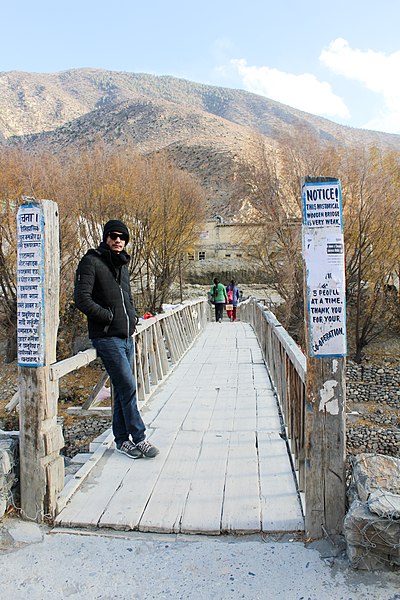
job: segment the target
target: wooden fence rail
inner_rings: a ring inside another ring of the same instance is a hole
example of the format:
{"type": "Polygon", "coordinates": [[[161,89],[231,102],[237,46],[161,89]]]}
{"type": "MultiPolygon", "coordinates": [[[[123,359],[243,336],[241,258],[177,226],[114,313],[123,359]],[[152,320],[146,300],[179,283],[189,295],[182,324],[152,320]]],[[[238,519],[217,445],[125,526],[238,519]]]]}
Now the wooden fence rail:
{"type": "MultiPolygon", "coordinates": [[[[176,307],[154,317],[139,322],[134,335],[135,345],[135,352],[134,373],[137,385],[138,400],[144,403],[156,388],[169,374],[193,343],[199,334],[204,328],[207,321],[208,305],[205,298],[198,299],[185,301],[176,307]]],[[[56,380],[72,371],[85,366],[97,358],[97,354],[95,348],[90,348],[62,361],[50,365],[50,380],[56,380]]],[[[89,409],[96,404],[96,395],[92,394],[90,403],[85,403],[82,408],[89,409]]]]}
{"type": "Polygon", "coordinates": [[[307,373],[312,371],[306,357],[276,318],[263,304],[252,298],[240,304],[240,318],[252,325],[262,349],[263,355],[278,397],[285,425],[286,433],[298,479],[298,485],[305,510],[305,523],[307,535],[314,538],[320,538],[327,534],[341,534],[345,508],[345,459],[343,447],[345,438],[344,409],[345,398],[344,385],[337,386],[336,398],[338,410],[331,413],[324,408],[322,402],[325,390],[321,383],[319,387],[310,375],[307,380],[307,373]]]}
{"type": "Polygon", "coordinates": [[[272,313],[261,303],[253,299],[249,299],[240,304],[240,319],[250,323],[255,332],[262,350],[265,362],[278,397],[290,446],[295,462],[295,467],[298,472],[298,483],[300,492],[304,492],[304,474],[305,456],[304,452],[305,394],[306,358],[297,345],[272,313]]]}

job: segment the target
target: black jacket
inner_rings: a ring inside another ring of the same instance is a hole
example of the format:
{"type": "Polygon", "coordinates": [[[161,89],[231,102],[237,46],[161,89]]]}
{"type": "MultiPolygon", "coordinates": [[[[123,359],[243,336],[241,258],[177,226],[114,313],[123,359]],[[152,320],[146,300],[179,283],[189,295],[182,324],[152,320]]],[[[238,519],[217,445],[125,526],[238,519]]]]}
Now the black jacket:
{"type": "Polygon", "coordinates": [[[102,337],[109,337],[113,336],[127,338],[133,334],[136,324],[136,314],[132,299],[128,268],[129,256],[124,250],[119,254],[122,264],[120,269],[115,267],[110,249],[103,243],[96,249],[91,249],[84,255],[79,264],[76,273],[74,296],[76,307],[87,316],[90,339],[102,337]]]}

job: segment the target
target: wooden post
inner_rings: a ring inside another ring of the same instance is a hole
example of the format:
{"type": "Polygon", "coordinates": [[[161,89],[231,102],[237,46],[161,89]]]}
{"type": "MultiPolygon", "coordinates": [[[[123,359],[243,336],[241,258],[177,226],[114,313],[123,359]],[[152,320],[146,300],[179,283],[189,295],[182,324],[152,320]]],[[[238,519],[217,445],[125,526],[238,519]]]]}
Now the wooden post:
{"type": "Polygon", "coordinates": [[[306,424],[305,447],[306,460],[305,465],[306,513],[305,518],[306,532],[309,537],[318,539],[328,535],[341,534],[345,512],[346,487],[345,480],[345,358],[318,359],[307,356],[306,387],[306,424]]]}
{"type": "Polygon", "coordinates": [[[64,484],[64,462],[59,453],[64,444],[61,427],[57,424],[58,378],[53,381],[50,377],[50,365],[56,361],[56,343],[59,320],[59,228],[57,204],[49,200],[24,199],[25,203],[21,205],[17,216],[18,244],[18,381],[20,403],[20,475],[22,516],[40,522],[54,517],[57,497],[64,484]]]}
{"type": "Polygon", "coordinates": [[[303,204],[303,256],[305,260],[304,295],[306,335],[306,375],[305,456],[305,526],[308,537],[316,539],[342,533],[346,495],[345,472],[345,361],[346,345],[345,334],[344,257],[340,184],[336,178],[307,178],[302,182],[303,204]]]}

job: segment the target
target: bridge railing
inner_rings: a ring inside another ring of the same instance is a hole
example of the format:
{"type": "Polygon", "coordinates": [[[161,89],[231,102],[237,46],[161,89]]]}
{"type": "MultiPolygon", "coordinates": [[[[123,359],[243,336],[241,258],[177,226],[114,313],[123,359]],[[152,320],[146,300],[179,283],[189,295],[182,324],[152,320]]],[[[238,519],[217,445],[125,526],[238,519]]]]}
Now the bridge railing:
{"type": "Polygon", "coordinates": [[[249,322],[253,327],[263,352],[266,364],[277,393],[295,468],[298,474],[298,486],[302,496],[307,536],[314,539],[342,533],[346,499],[345,438],[345,357],[330,356],[323,358],[305,356],[275,317],[265,306],[255,299],[249,299],[240,305],[241,319],[249,322]]]}
{"type": "Polygon", "coordinates": [[[298,481],[299,491],[305,493],[305,501],[307,497],[305,482],[305,405],[306,357],[272,312],[260,301],[250,298],[240,304],[240,319],[252,325],[262,350],[265,362],[277,394],[285,426],[286,433],[294,461],[294,466],[298,473],[298,481]]]}
{"type": "MultiPolygon", "coordinates": [[[[138,401],[145,402],[155,389],[168,375],[204,328],[207,321],[208,305],[205,298],[185,301],[176,307],[148,319],[139,321],[134,335],[135,343],[135,359],[133,368],[137,386],[138,401]]],[[[85,366],[97,358],[97,354],[94,348],[90,348],[62,361],[52,364],[50,368],[50,379],[56,380],[74,370],[85,366]]],[[[83,404],[82,409],[88,410],[96,405],[97,394],[108,377],[106,373],[87,401],[83,404]]]]}
{"type": "MultiPolygon", "coordinates": [[[[209,308],[205,297],[193,300],[186,301],[176,307],[154,317],[140,322],[134,335],[135,341],[135,350],[134,373],[136,377],[138,398],[143,405],[157,387],[172,371],[206,326],[209,308]]],[[[40,452],[33,456],[29,455],[30,464],[34,464],[35,479],[32,475],[32,470],[21,473],[21,490],[22,510],[24,515],[39,522],[43,521],[45,517],[53,517],[65,504],[86,475],[80,470],[79,480],[71,479],[64,488],[64,471],[62,458],[58,454],[63,445],[63,439],[60,426],[55,426],[50,430],[46,419],[37,418],[31,419],[35,434],[35,439],[42,440],[40,452]],[[55,462],[58,468],[50,471],[48,466],[55,462]],[[37,481],[37,485],[32,485],[32,480],[37,481]]],[[[25,381],[29,374],[25,371],[20,373],[18,396],[23,399],[22,409],[28,405],[36,405],[38,414],[42,406],[52,403],[53,420],[57,414],[59,380],[70,372],[86,366],[98,357],[95,348],[90,348],[64,360],[50,364],[41,375],[44,380],[41,386],[42,393],[38,394],[25,381]]],[[[112,434],[95,453],[88,466],[87,475],[112,442],[112,434]]],[[[100,380],[89,400],[83,407],[87,409],[96,404],[96,398],[107,377],[106,373],[100,380]]],[[[22,453],[26,451],[23,445],[22,453]]]]}

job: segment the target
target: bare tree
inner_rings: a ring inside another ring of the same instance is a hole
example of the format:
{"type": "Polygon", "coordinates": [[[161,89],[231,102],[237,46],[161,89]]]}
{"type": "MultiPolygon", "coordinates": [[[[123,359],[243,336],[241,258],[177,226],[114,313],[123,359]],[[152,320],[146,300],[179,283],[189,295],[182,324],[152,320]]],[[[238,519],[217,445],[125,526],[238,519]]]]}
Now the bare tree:
{"type": "Polygon", "coordinates": [[[203,219],[205,205],[201,188],[195,180],[168,163],[160,157],[151,160],[139,156],[127,148],[112,150],[98,143],[92,150],[79,153],[69,152],[60,157],[45,153],[39,156],[31,156],[17,151],[3,150],[0,154],[0,196],[2,211],[0,226],[0,308],[3,325],[2,334],[8,340],[10,360],[16,355],[16,217],[22,196],[49,198],[57,202],[60,213],[60,238],[61,272],[59,341],[65,339],[67,347],[75,333],[82,325],[80,314],[72,308],[72,294],[75,270],[78,260],[89,247],[97,246],[101,238],[102,229],[107,219],[116,218],[126,221],[132,232],[132,242],[128,249],[132,256],[130,269],[132,278],[137,281],[143,298],[141,303],[148,309],[155,311],[165,302],[176,277],[181,256],[192,242],[198,225],[203,219]]]}
{"type": "Polygon", "coordinates": [[[388,327],[393,317],[393,297],[389,292],[392,280],[400,261],[400,210],[398,198],[399,192],[399,155],[392,153],[383,154],[375,148],[352,151],[346,155],[342,171],[345,223],[347,304],[349,328],[353,337],[354,357],[357,362],[361,361],[363,349],[388,327]]]}
{"type": "Polygon", "coordinates": [[[84,245],[91,246],[98,239],[105,221],[112,217],[124,220],[132,232],[130,245],[128,250],[131,254],[130,273],[140,293],[141,309],[153,311],[159,310],[170,294],[171,287],[176,280],[182,256],[194,239],[197,228],[204,218],[205,201],[202,189],[194,178],[179,170],[160,155],[151,159],[139,156],[126,148],[112,151],[98,144],[91,152],[84,153],[80,158],[80,165],[71,176],[74,180],[81,207],[80,230],[84,245]]]}
{"type": "Polygon", "coordinates": [[[277,147],[267,147],[263,138],[259,139],[257,158],[252,167],[243,167],[239,180],[238,193],[248,198],[254,208],[253,219],[258,225],[247,239],[247,252],[255,263],[263,270],[271,288],[281,296],[283,303],[276,309],[278,317],[285,327],[300,344],[304,343],[303,294],[303,264],[301,250],[301,204],[300,181],[305,175],[316,176],[326,172],[327,165],[336,164],[336,151],[332,148],[326,147],[316,138],[299,130],[295,135],[282,137],[277,147]]]}
{"type": "Polygon", "coordinates": [[[360,149],[328,146],[311,137],[301,135],[281,140],[280,148],[267,151],[260,141],[259,160],[252,170],[245,171],[241,179],[254,206],[258,211],[258,235],[249,240],[248,251],[269,277],[270,284],[281,296],[284,302],[278,309],[278,315],[285,326],[301,344],[303,337],[303,267],[301,253],[301,207],[300,180],[307,175],[312,177],[329,176],[339,177],[342,183],[346,248],[347,316],[351,350],[356,361],[360,361],[363,349],[395,320],[400,310],[392,292],[400,262],[400,205],[398,201],[400,184],[399,167],[400,155],[395,152],[382,152],[375,148],[360,149]]]}

